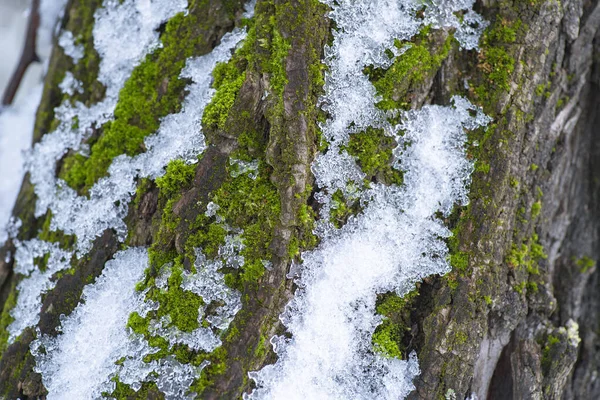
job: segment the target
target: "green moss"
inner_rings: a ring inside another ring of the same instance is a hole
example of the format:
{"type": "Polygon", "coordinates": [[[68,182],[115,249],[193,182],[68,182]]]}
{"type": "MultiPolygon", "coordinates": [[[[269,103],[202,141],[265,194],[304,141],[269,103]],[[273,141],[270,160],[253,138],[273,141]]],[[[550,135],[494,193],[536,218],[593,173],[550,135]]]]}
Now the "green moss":
{"type": "Polygon", "coordinates": [[[133,390],[130,386],[121,382],[118,378],[114,378],[115,388],[112,393],[103,393],[103,396],[113,398],[119,400],[138,400],[155,399],[157,400],[164,399],[164,395],[159,390],[155,382],[144,382],[138,391],[133,390]]]}
{"type": "Polygon", "coordinates": [[[515,42],[517,37],[517,31],[521,28],[522,24],[521,20],[518,20],[513,23],[505,20],[501,20],[500,23],[497,23],[490,27],[488,31],[486,36],[488,40],[495,43],[499,43],[510,44],[515,42]]]}
{"type": "Polygon", "coordinates": [[[584,273],[588,271],[596,266],[596,261],[587,256],[584,256],[580,258],[575,260],[575,265],[580,268],[579,269],[581,273],[584,273]]]}
{"type": "Polygon", "coordinates": [[[528,293],[537,293],[538,291],[538,286],[536,282],[534,282],[528,281],[526,285],[526,286],[528,293]]]}
{"type": "Polygon", "coordinates": [[[173,265],[171,275],[168,280],[168,288],[166,291],[162,290],[155,290],[150,293],[150,297],[159,302],[160,305],[156,316],[159,320],[164,316],[168,315],[173,325],[183,332],[191,332],[199,327],[198,323],[199,309],[204,303],[201,297],[194,293],[180,288],[183,281],[183,266],[177,262],[173,265]]]}
{"type": "Polygon", "coordinates": [[[172,198],[184,188],[189,186],[195,174],[196,164],[187,164],[182,160],[177,159],[170,162],[167,167],[166,172],[163,176],[156,179],[156,184],[160,190],[160,195],[166,198],[172,198]]]}
{"type": "Polygon", "coordinates": [[[198,53],[198,49],[207,46],[201,30],[202,22],[194,13],[178,14],[169,21],[161,38],[163,45],[147,56],[141,64],[135,68],[120,93],[113,120],[102,126],[102,133],[96,141],[91,143],[90,157],[86,158],[78,153],[65,158],[60,175],[70,186],[81,191],[86,191],[101,177],[105,175],[113,158],[120,154],[135,155],[145,150],[143,143],[145,137],[157,130],[162,117],[180,110],[183,91],[187,81],[178,78],[187,58],[198,53]]]}
{"type": "Polygon", "coordinates": [[[354,199],[346,199],[344,195],[341,190],[337,190],[332,196],[332,202],[330,214],[330,222],[337,228],[341,228],[347,221],[349,217],[353,215],[357,215],[361,210],[359,202],[354,199]]]}
{"type": "Polygon", "coordinates": [[[128,319],[127,326],[131,328],[134,332],[139,334],[146,335],[148,332],[149,323],[149,319],[141,317],[137,312],[133,312],[135,313],[130,314],[128,319]]]}
{"type": "Polygon", "coordinates": [[[468,337],[467,333],[462,331],[458,331],[455,335],[455,344],[460,345],[464,344],[468,341],[468,337]]]}
{"type": "Polygon", "coordinates": [[[385,357],[390,358],[402,358],[403,353],[402,352],[399,344],[404,333],[400,325],[394,324],[389,320],[385,319],[382,324],[378,326],[373,334],[372,339],[374,350],[385,357]]]}
{"type": "Polygon", "coordinates": [[[523,281],[524,282],[520,282],[512,287],[518,293],[521,295],[523,294],[525,289],[527,286],[527,282],[523,281]]]}
{"type": "Polygon", "coordinates": [[[211,200],[220,206],[218,213],[229,224],[243,229],[242,238],[245,246],[242,252],[245,262],[241,272],[242,282],[255,282],[263,275],[265,268],[262,260],[268,261],[272,258],[269,247],[273,237],[273,232],[280,216],[280,201],[278,191],[269,179],[269,167],[261,162],[258,175],[255,179],[250,178],[246,173],[234,178],[230,176],[216,192],[211,200]]]}
{"type": "Polygon", "coordinates": [[[279,24],[283,23],[286,15],[290,13],[289,5],[282,3],[277,4],[272,1],[265,1],[257,4],[256,15],[256,39],[255,55],[252,61],[255,61],[259,71],[267,75],[269,84],[269,90],[278,97],[282,97],[284,88],[288,81],[286,72],[285,63],[291,44],[282,36],[279,24]]]}
{"type": "Polygon", "coordinates": [[[535,219],[540,215],[542,206],[540,199],[539,201],[534,202],[531,209],[531,215],[532,219],[535,219]]]}
{"type": "Polygon", "coordinates": [[[254,351],[254,357],[255,357],[259,359],[264,359],[269,350],[269,340],[266,335],[261,335],[259,342],[254,351]]]}
{"type": "Polygon", "coordinates": [[[509,265],[513,268],[523,268],[531,275],[539,275],[539,271],[538,264],[540,260],[547,258],[542,245],[540,244],[538,235],[534,233],[527,241],[519,245],[513,244],[512,248],[506,260],[509,265]]]}
{"type": "Polygon", "coordinates": [[[376,308],[377,312],[382,315],[387,317],[391,317],[396,314],[402,313],[409,304],[417,297],[418,291],[414,290],[404,295],[406,296],[401,297],[394,293],[389,293],[383,296],[381,300],[378,303],[376,308]]]}
{"type": "Polygon", "coordinates": [[[555,355],[562,350],[561,342],[561,338],[557,336],[550,334],[547,338],[544,346],[542,350],[542,358],[541,363],[542,369],[546,372],[550,369],[553,360],[556,359],[555,355]]]}
{"type": "Polygon", "coordinates": [[[403,176],[402,172],[392,167],[393,156],[392,152],[397,143],[392,137],[385,135],[383,129],[377,129],[369,127],[366,131],[351,135],[347,148],[348,153],[356,157],[359,165],[368,178],[372,179],[376,177],[381,181],[390,184],[402,185],[403,180],[403,176]]]}
{"type": "Polygon", "coordinates": [[[379,297],[376,307],[377,313],[384,317],[383,321],[376,329],[372,337],[373,349],[385,357],[402,358],[405,350],[403,339],[406,333],[410,331],[410,313],[418,293],[416,289],[401,297],[394,293],[388,293],[379,297]]]}
{"type": "Polygon", "coordinates": [[[475,171],[478,172],[485,174],[488,174],[490,171],[490,164],[481,160],[477,160],[475,164],[475,171]]]}
{"type": "Polygon", "coordinates": [[[440,49],[436,49],[431,36],[427,34],[429,27],[425,27],[424,34],[419,35],[413,43],[404,43],[398,42],[394,45],[400,49],[408,48],[403,54],[397,57],[391,67],[385,70],[368,67],[365,72],[370,75],[374,86],[383,99],[377,105],[380,109],[387,110],[406,108],[407,102],[404,94],[412,87],[424,81],[426,77],[434,73],[439,67],[448,54],[452,46],[452,35],[448,36],[440,49]]]}
{"type": "Polygon", "coordinates": [[[463,252],[459,251],[460,252],[455,252],[450,254],[450,264],[452,268],[460,273],[466,272],[469,266],[469,255],[467,252],[463,252]]]}
{"type": "Polygon", "coordinates": [[[202,125],[207,129],[222,129],[227,119],[229,112],[242,85],[245,80],[245,71],[241,71],[236,63],[230,62],[225,63],[219,63],[213,72],[214,81],[212,86],[217,90],[211,101],[205,108],[202,119],[202,125]]]}
{"type": "Polygon", "coordinates": [[[201,393],[214,382],[214,378],[225,373],[227,366],[226,362],[227,352],[225,348],[221,346],[203,358],[211,363],[202,370],[200,377],[194,382],[191,388],[192,392],[201,393]]]}
{"type": "Polygon", "coordinates": [[[16,306],[17,296],[16,284],[13,280],[9,290],[9,294],[3,306],[2,312],[0,316],[0,356],[4,351],[8,344],[8,340],[9,334],[7,330],[8,326],[14,321],[14,318],[10,315],[10,311],[16,306]]]}
{"type": "Polygon", "coordinates": [[[478,67],[481,72],[482,82],[473,89],[480,104],[484,107],[484,111],[489,114],[495,114],[496,106],[501,95],[510,90],[510,85],[512,74],[515,68],[515,60],[509,51],[510,45],[514,43],[523,26],[519,19],[515,22],[501,19],[497,21],[487,28],[482,37],[480,50],[478,67]]]}

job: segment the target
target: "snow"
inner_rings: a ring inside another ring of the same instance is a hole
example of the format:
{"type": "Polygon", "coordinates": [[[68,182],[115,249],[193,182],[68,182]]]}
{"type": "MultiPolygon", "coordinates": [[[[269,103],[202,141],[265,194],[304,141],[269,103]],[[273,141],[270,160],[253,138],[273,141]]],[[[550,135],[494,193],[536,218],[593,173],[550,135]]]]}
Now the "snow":
{"type": "MultiPolygon", "coordinates": [[[[403,296],[418,281],[429,275],[449,272],[448,250],[444,241],[451,233],[436,216],[437,211],[447,216],[455,204],[466,204],[472,163],[464,156],[465,130],[486,125],[490,120],[464,98],[453,97],[453,106],[425,106],[420,110],[401,113],[401,124],[394,126],[387,122],[386,114],[375,107],[379,97],[363,71],[366,66],[388,67],[392,62],[384,52],[392,47],[395,39],[408,40],[428,23],[438,27],[459,27],[456,11],[472,6],[472,1],[435,1],[428,4],[423,21],[414,15],[421,6],[409,1],[326,1],[337,27],[332,46],[325,49],[328,70],[322,104],[331,117],[321,127],[329,146],[327,152],[317,156],[313,169],[320,191],[316,197],[323,205],[317,231],[322,240],[318,248],[302,254],[302,265],[293,267],[298,290],[280,318],[292,337],[277,336],[270,339],[278,358],[277,362],[249,375],[258,386],[247,399],[402,399],[415,388],[411,382],[419,372],[417,357],[412,353],[407,360],[383,357],[372,350],[371,337],[382,318],[375,313],[376,294],[393,291],[403,296]],[[352,134],[370,127],[382,128],[397,141],[395,167],[405,171],[402,187],[373,184],[361,190],[363,173],[352,157],[343,148],[352,134]],[[329,221],[328,214],[335,205],[330,196],[338,189],[349,197],[359,198],[364,211],[338,230],[329,221]]],[[[474,38],[483,23],[474,28],[473,18],[469,17],[471,31],[464,30],[461,43],[464,48],[475,48],[474,38]]]]}
{"type": "Polygon", "coordinates": [[[72,254],[62,249],[56,244],[35,239],[22,243],[16,243],[15,266],[14,272],[27,277],[20,281],[17,287],[19,294],[17,303],[10,313],[14,320],[7,328],[9,335],[9,343],[13,342],[16,338],[26,327],[36,325],[39,320],[39,316],[41,300],[41,295],[54,287],[56,282],[50,279],[55,273],[69,268],[72,254]],[[34,259],[42,258],[48,256],[45,270],[40,270],[34,263],[34,259]]]}
{"type": "Polygon", "coordinates": [[[68,317],[62,317],[62,334],[56,337],[43,335],[31,344],[32,353],[36,359],[36,372],[41,373],[44,385],[48,391],[48,399],[99,399],[103,391],[110,391],[113,384],[107,380],[115,368],[115,361],[126,355],[127,348],[120,345],[129,341],[129,334],[125,328],[130,313],[138,304],[141,296],[135,289],[135,285],[143,278],[143,274],[148,265],[146,249],[134,248],[116,253],[113,260],[107,262],[101,275],[94,284],[84,287],[82,301],[68,317]]]}
{"type": "MultiPolygon", "coordinates": [[[[329,16],[337,23],[333,43],[325,52],[328,69],[322,106],[331,118],[320,126],[330,148],[318,156],[313,166],[322,208],[317,232],[322,240],[318,248],[302,254],[302,264],[292,267],[298,290],[280,317],[292,337],[276,336],[271,341],[279,361],[249,375],[258,384],[250,399],[402,399],[414,388],[412,381],[420,372],[414,353],[406,360],[384,358],[372,350],[371,337],[382,318],[375,313],[376,294],[394,291],[402,296],[424,277],[449,271],[445,240],[451,233],[435,215],[439,212],[447,216],[455,204],[466,204],[472,163],[464,157],[465,131],[486,125],[490,120],[463,98],[455,97],[449,107],[429,105],[417,111],[402,112],[399,125],[387,123],[387,114],[374,107],[379,98],[363,71],[366,66],[388,67],[393,61],[384,53],[388,48],[400,55],[393,40],[410,40],[424,25],[454,29],[462,48],[474,49],[485,22],[471,10],[473,0],[436,0],[427,3],[423,18],[415,17],[423,2],[407,0],[322,0],[333,9],[329,16]],[[395,168],[405,171],[402,187],[363,183],[364,173],[344,148],[351,135],[371,126],[382,129],[397,141],[395,168]],[[334,205],[331,196],[337,190],[361,202],[363,211],[338,230],[329,221],[329,211],[334,205]],[[455,13],[466,10],[461,22],[455,13]]],[[[56,110],[58,129],[45,135],[28,154],[26,166],[37,194],[36,216],[52,211],[51,229],[77,236],[75,255],[38,239],[16,243],[16,273],[23,275],[9,331],[11,342],[28,326],[37,325],[42,294],[54,287],[52,275],[68,268],[71,257],[86,255],[94,239],[107,229],[113,229],[122,241],[128,234],[123,219],[139,178],[157,179],[173,158],[194,163],[206,147],[200,124],[203,110],[214,94],[210,72],[218,62],[227,61],[247,32],[238,28],[224,37],[212,53],[188,60],[181,76],[191,80],[180,112],[163,118],[157,132],[145,139],[146,152],[134,157],[123,155],[114,158],[107,175],[90,188],[89,197],[80,196],[54,175],[56,163],[70,150],[86,152],[82,143],[90,134],[90,128],[111,120],[121,87],[146,54],[160,46],[157,28],[176,13],[186,10],[187,0],[106,0],[95,16],[94,44],[101,58],[98,80],[107,87],[105,100],[93,105],[62,103],[56,110]],[[33,259],[50,254],[45,271],[37,268],[33,259]],[[75,128],[71,122],[76,115],[80,124],[75,128]]],[[[135,289],[149,263],[146,248],[128,248],[117,253],[94,283],[84,287],[82,301],[69,316],[61,316],[61,331],[56,338],[39,334],[30,347],[50,399],[93,399],[114,389],[113,377],[137,390],[143,382],[154,381],[167,399],[195,398],[189,388],[208,362],[196,366],[180,363],[172,357],[146,363],[143,359],[159,350],[125,326],[131,312],[150,316],[160,306],[135,289]]],[[[193,271],[184,271],[181,289],[203,297],[196,331],[181,332],[166,318],[151,320],[150,331],[167,339],[171,347],[183,343],[191,349],[209,352],[221,345],[220,334],[226,330],[241,306],[240,293],[226,286],[220,268],[243,266],[241,233],[226,226],[228,235],[215,260],[208,260],[198,248],[193,271]],[[205,314],[210,304],[217,305],[215,313],[205,314]]],[[[25,111],[4,112],[0,118],[0,141],[5,116],[14,118],[8,127],[32,124],[36,101],[25,111]]],[[[75,62],[82,54],[69,32],[61,32],[60,44],[75,62]]],[[[238,168],[232,173],[256,175],[257,161],[230,160],[238,168]]],[[[156,282],[158,290],[167,290],[172,266],[164,265],[156,282]]],[[[67,94],[81,89],[78,82],[68,73],[60,87],[67,94]]],[[[218,204],[210,203],[205,213],[220,221],[218,204]]],[[[46,0],[47,14],[63,8],[46,0]]],[[[54,25],[42,23],[41,31],[52,32],[54,25]]],[[[0,225],[4,207],[0,202],[0,225]]]]}
{"type": "Polygon", "coordinates": [[[58,40],[58,44],[62,47],[64,52],[67,56],[71,57],[75,65],[83,58],[84,54],[84,49],[83,45],[75,43],[75,39],[72,32],[65,30],[60,36],[58,40]]]}

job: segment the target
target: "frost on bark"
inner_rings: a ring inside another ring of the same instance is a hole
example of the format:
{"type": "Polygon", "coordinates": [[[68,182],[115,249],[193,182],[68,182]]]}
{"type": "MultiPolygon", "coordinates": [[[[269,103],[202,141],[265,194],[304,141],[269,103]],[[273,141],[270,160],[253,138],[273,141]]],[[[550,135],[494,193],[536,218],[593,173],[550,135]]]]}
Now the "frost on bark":
{"type": "Polygon", "coordinates": [[[0,397],[9,399],[109,397],[120,398],[242,398],[291,398],[295,396],[337,398],[600,399],[598,336],[600,317],[598,215],[598,116],[600,112],[600,4],[595,1],[442,1],[424,5],[408,2],[281,0],[236,1],[70,1],[61,22],[35,121],[33,158],[14,208],[10,239],[0,249],[0,397]],[[48,144],[57,131],[72,144],[58,151],[48,144]],[[128,29],[122,40],[137,35],[132,43],[121,45],[113,27],[128,29]],[[449,137],[437,141],[436,131],[449,137]]]}

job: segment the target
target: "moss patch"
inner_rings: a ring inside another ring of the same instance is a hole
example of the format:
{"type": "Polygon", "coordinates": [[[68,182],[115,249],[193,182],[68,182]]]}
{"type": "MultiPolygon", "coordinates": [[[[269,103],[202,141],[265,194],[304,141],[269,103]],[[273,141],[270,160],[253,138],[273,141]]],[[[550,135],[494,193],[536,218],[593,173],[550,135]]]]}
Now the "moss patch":
{"type": "Polygon", "coordinates": [[[404,53],[396,58],[391,67],[386,70],[370,67],[365,71],[370,77],[378,93],[383,99],[376,105],[382,110],[391,110],[407,108],[409,100],[406,96],[410,89],[424,82],[427,77],[435,73],[452,48],[453,39],[451,35],[447,37],[440,46],[435,42],[439,36],[430,33],[430,28],[426,27],[410,42],[404,42],[396,41],[395,46],[399,49],[407,49],[404,53]]]}
{"type": "Polygon", "coordinates": [[[82,192],[86,191],[101,177],[105,175],[114,157],[121,154],[133,156],[145,150],[143,143],[146,136],[157,131],[161,117],[180,111],[184,89],[188,82],[179,76],[187,58],[210,51],[210,45],[205,36],[206,31],[212,22],[211,18],[206,18],[210,5],[206,2],[199,2],[192,5],[187,15],[181,13],[172,18],[167,24],[161,38],[163,45],[145,58],[140,65],[135,68],[120,93],[113,120],[105,124],[99,137],[89,143],[91,147],[89,158],[78,154],[72,154],[65,159],[60,175],[70,186],[82,192]]]}
{"type": "Polygon", "coordinates": [[[396,141],[391,137],[386,135],[382,129],[377,129],[369,127],[365,131],[351,135],[347,148],[348,153],[356,157],[359,164],[362,170],[370,180],[374,179],[389,184],[401,185],[403,181],[403,176],[402,172],[392,167],[393,156],[392,152],[396,145],[396,141]]]}

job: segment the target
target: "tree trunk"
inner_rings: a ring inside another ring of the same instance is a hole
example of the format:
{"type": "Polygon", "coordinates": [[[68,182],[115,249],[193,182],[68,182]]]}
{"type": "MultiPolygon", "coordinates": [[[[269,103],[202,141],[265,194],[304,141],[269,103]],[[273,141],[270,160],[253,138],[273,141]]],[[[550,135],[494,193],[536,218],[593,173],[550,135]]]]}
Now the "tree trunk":
{"type": "MultiPolygon", "coordinates": [[[[270,337],[294,337],[281,313],[304,286],[294,273],[336,235],[359,223],[369,203],[352,198],[351,190],[323,184],[314,158],[337,151],[350,154],[362,171],[360,186],[403,187],[411,173],[395,160],[404,156],[384,119],[395,125],[433,104],[447,107],[455,94],[469,100],[491,119],[470,127],[464,149],[474,165],[467,202],[456,201],[451,213],[437,213],[454,236],[434,239],[448,247],[449,273],[429,272],[371,297],[383,320],[367,330],[374,359],[417,359],[420,373],[408,384],[408,398],[433,399],[589,399],[600,398],[599,368],[600,283],[595,261],[600,257],[598,192],[600,101],[599,2],[582,0],[511,2],[477,1],[473,7],[490,25],[474,22],[475,30],[483,30],[476,50],[457,40],[468,5],[461,8],[459,22],[433,24],[423,9],[412,9],[418,29],[400,40],[388,64],[367,63],[364,70],[378,94],[378,108],[388,110],[380,125],[353,133],[339,146],[324,132],[336,109],[329,96],[334,74],[332,48],[350,29],[336,12],[355,3],[309,0],[258,0],[253,14],[239,0],[152,2],[157,7],[145,15],[140,1],[69,0],[60,28],[73,33],[74,43],[54,47],[35,124],[33,160],[12,213],[16,220],[11,237],[0,249],[0,341],[0,398],[17,399],[74,396],[129,398],[181,398],[189,392],[202,399],[232,399],[273,384],[261,374],[267,364],[283,371],[282,353],[273,350],[270,337]],[[133,282],[107,297],[106,314],[118,319],[97,322],[84,336],[76,336],[111,281],[119,269],[115,282],[133,282]],[[126,341],[106,359],[98,346],[101,383],[83,371],[67,378],[65,370],[85,371],[96,342],[126,341]],[[79,132],[80,141],[43,159],[43,150],[55,132],[79,132]],[[113,96],[115,104],[106,115],[85,113],[113,96]],[[155,373],[133,378],[126,373],[140,370],[140,365],[153,365],[155,373]],[[28,286],[34,291],[32,308],[19,308],[28,286]],[[161,129],[176,132],[154,145],[150,140],[161,129]],[[122,29],[123,51],[113,51],[120,37],[106,28],[122,29]],[[189,140],[167,157],[160,149],[175,148],[177,140],[189,140]],[[42,169],[59,179],[45,186],[42,169]],[[79,82],[66,91],[65,76],[79,82]],[[168,124],[173,115],[183,115],[181,122],[168,124]],[[127,23],[109,19],[121,14],[127,23]],[[320,230],[329,219],[328,234],[320,230]],[[68,354],[67,338],[75,348],[68,354]]],[[[369,398],[350,392],[328,393],[329,398],[369,398]]],[[[403,397],[369,387],[373,396],[403,397]]],[[[380,15],[380,26],[396,23],[380,15]]],[[[280,398],[265,388],[266,398],[280,398]]],[[[371,11],[365,6],[357,20],[371,11]]]]}

